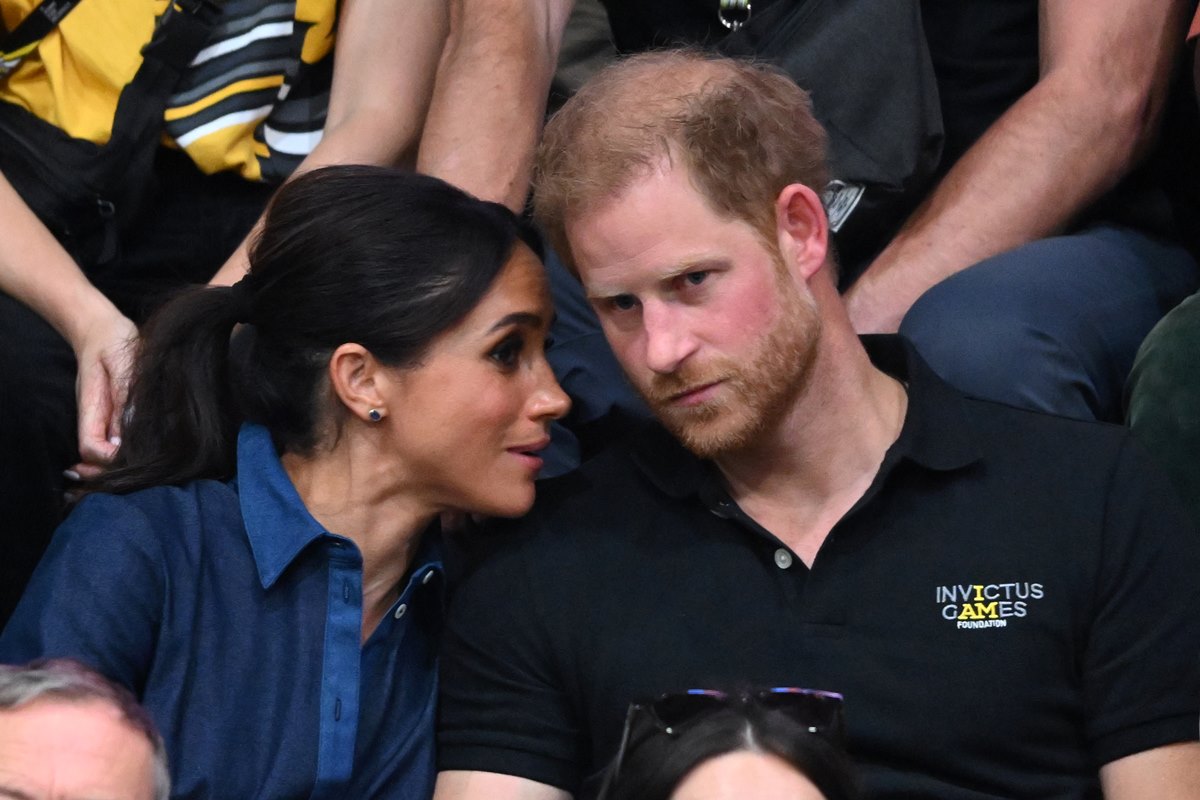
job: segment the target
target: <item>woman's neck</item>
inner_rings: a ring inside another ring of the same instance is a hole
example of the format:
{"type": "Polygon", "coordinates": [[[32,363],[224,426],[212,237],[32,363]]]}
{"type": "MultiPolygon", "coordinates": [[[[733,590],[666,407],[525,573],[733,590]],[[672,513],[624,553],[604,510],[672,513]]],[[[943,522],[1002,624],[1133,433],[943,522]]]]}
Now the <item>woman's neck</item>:
{"type": "Polygon", "coordinates": [[[381,464],[376,454],[366,453],[347,437],[332,449],[307,456],[284,454],[281,459],[284,468],[309,513],[328,531],[354,541],[363,558],[363,641],[367,638],[396,599],[400,584],[419,548],[422,535],[437,513],[436,509],[424,506],[402,487],[395,464],[381,464]]]}

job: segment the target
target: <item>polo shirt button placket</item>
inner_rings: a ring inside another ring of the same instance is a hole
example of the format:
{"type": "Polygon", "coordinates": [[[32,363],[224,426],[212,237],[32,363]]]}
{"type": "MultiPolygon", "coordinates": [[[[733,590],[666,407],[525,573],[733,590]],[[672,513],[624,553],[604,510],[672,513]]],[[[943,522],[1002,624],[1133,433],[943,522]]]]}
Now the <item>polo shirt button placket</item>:
{"type": "Polygon", "coordinates": [[[787,549],[781,547],[776,550],[774,554],[774,561],[777,567],[782,570],[787,570],[793,565],[793,557],[787,549]]]}

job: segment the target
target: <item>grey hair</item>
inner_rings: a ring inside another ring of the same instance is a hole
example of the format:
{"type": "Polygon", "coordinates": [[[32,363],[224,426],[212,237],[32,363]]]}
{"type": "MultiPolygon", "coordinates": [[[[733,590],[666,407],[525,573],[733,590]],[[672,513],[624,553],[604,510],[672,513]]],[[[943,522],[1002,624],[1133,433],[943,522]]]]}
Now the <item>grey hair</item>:
{"type": "Polygon", "coordinates": [[[91,701],[104,702],[117,709],[126,723],[147,738],[152,745],[154,756],[154,800],[170,800],[170,776],[164,742],[150,717],[129,690],[110,681],[92,669],[70,659],[36,660],[26,665],[0,665],[0,711],[15,710],[39,700],[50,699],[76,703],[91,701]]]}

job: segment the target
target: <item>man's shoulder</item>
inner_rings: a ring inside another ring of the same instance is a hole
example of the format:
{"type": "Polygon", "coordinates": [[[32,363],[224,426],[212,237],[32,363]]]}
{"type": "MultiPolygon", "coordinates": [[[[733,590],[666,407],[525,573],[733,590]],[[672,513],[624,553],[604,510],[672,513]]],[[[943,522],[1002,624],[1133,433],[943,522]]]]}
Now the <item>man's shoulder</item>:
{"type": "Polygon", "coordinates": [[[973,431],[986,455],[1030,462],[1031,467],[1051,462],[1080,465],[1093,470],[1113,463],[1132,440],[1129,430],[1119,425],[1091,420],[1079,420],[1017,407],[994,401],[964,396],[962,405],[973,431]]]}
{"type": "Polygon", "coordinates": [[[668,458],[679,458],[694,466],[698,464],[666,431],[650,422],[569,473],[538,482],[536,500],[530,512],[521,518],[490,521],[479,534],[490,557],[503,552],[519,552],[525,557],[585,560],[599,548],[606,550],[624,538],[634,528],[644,528],[648,522],[673,503],[673,499],[650,475],[644,462],[669,450],[668,458]]]}
{"type": "Polygon", "coordinates": [[[1178,504],[1174,489],[1127,428],[1103,422],[1078,420],[1017,408],[990,401],[967,398],[962,403],[966,425],[981,457],[975,468],[964,475],[963,480],[976,486],[977,497],[1001,504],[1000,498],[1016,498],[1032,517],[1060,520],[1065,512],[1082,529],[1103,528],[1114,502],[1131,509],[1157,503],[1178,504]]]}

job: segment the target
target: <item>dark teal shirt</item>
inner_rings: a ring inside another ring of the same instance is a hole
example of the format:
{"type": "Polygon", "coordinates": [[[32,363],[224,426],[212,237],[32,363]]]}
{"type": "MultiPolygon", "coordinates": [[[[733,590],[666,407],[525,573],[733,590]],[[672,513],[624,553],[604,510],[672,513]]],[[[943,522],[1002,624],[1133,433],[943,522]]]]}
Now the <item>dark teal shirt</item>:
{"type": "Polygon", "coordinates": [[[443,602],[442,560],[436,534],[428,534],[391,610],[365,644],[361,643],[362,559],[353,541],[325,529],[309,515],[283,469],[265,428],[246,424],[238,439],[238,476],[230,482],[198,481],[182,487],[159,487],[125,495],[90,495],[60,528],[0,641],[0,662],[17,663],[43,657],[74,657],[132,689],[151,713],[166,741],[176,798],[333,798],[419,800],[432,795],[436,644],[443,602]]]}

